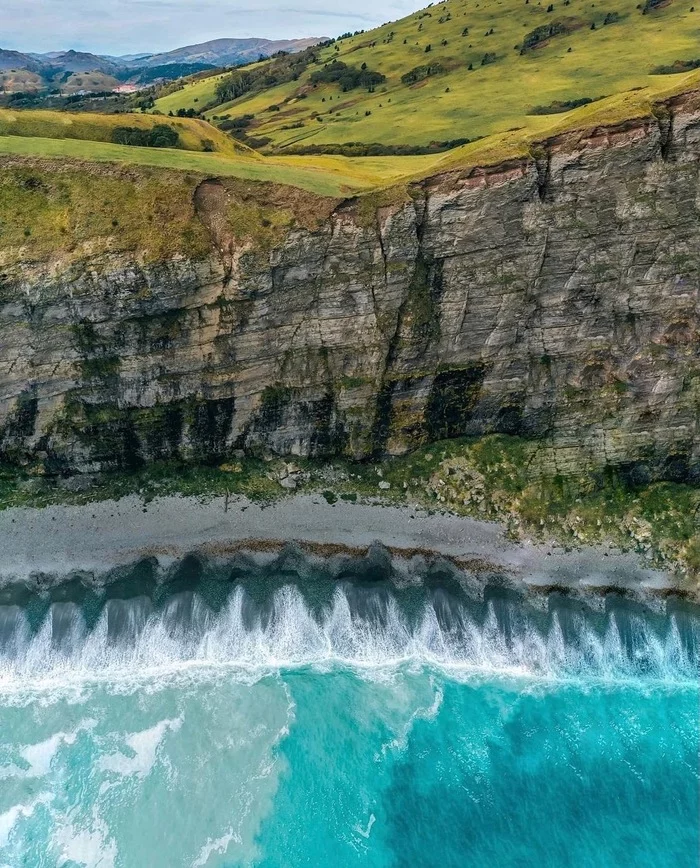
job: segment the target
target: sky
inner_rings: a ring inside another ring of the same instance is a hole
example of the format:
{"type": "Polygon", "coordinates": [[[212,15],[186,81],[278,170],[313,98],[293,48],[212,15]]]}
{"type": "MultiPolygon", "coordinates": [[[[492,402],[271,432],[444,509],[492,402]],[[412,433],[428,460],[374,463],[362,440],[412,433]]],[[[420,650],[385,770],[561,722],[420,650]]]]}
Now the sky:
{"type": "Polygon", "coordinates": [[[116,55],[164,51],[217,38],[233,37],[297,38],[311,36],[336,36],[349,30],[369,29],[382,23],[400,18],[426,5],[428,0],[116,0],[115,0],[1,0],[0,48],[34,52],[71,49],[116,55]]]}

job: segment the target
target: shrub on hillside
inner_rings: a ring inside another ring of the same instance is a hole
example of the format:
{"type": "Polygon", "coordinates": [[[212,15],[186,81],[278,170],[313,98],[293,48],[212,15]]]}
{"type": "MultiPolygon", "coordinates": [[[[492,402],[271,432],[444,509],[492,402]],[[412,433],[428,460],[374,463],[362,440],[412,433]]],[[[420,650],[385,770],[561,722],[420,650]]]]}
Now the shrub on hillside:
{"type": "Polygon", "coordinates": [[[404,74],[401,78],[402,83],[409,85],[413,84],[435,75],[443,73],[446,71],[441,63],[435,61],[435,63],[423,65],[417,67],[404,74]]]}
{"type": "Polygon", "coordinates": [[[361,87],[366,88],[371,93],[377,85],[386,81],[386,77],[382,74],[367,68],[365,63],[361,69],[337,60],[325,65],[322,69],[312,73],[310,80],[313,85],[332,83],[337,84],[345,92],[361,87]]]}
{"type": "Polygon", "coordinates": [[[174,148],[179,146],[179,133],[169,125],[158,124],[149,129],[142,129],[135,127],[119,126],[114,129],[112,135],[112,142],[117,144],[157,148],[174,148]]]}
{"type": "Polygon", "coordinates": [[[548,24],[541,25],[526,34],[523,40],[520,53],[523,54],[536,49],[547,43],[552,38],[561,35],[569,34],[583,26],[583,22],[575,18],[565,18],[553,21],[548,24]]]}
{"type": "Polygon", "coordinates": [[[642,8],[642,14],[645,15],[651,12],[664,7],[671,1],[669,0],[646,0],[642,8]]]}

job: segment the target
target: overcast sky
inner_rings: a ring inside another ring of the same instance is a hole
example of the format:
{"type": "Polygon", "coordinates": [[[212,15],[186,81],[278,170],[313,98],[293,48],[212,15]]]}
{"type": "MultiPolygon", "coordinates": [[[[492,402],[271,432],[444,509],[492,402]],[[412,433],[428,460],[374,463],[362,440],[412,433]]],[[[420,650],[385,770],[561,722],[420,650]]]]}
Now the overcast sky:
{"type": "Polygon", "coordinates": [[[167,50],[220,37],[242,37],[291,38],[310,36],[336,36],[347,30],[368,29],[384,22],[397,19],[426,5],[428,0],[296,0],[185,0],[2,0],[0,19],[0,48],[39,52],[71,48],[109,54],[125,54],[167,50]]]}

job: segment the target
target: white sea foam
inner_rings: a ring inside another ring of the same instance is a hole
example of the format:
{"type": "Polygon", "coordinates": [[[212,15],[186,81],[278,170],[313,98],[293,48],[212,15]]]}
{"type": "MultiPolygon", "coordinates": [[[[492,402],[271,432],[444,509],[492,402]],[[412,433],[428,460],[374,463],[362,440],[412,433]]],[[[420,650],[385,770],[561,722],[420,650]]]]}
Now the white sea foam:
{"type": "Polygon", "coordinates": [[[380,753],[375,754],[375,760],[379,761],[380,757],[385,757],[388,751],[393,750],[401,752],[407,748],[410,736],[416,721],[421,720],[434,720],[438,715],[444,699],[444,693],[442,687],[438,686],[435,690],[433,700],[430,706],[426,708],[422,706],[413,711],[405,724],[397,735],[388,742],[382,745],[380,753]]]}
{"type": "Polygon", "coordinates": [[[147,777],[155,764],[158,750],[167,732],[177,732],[182,724],[181,717],[173,720],[164,720],[146,730],[129,734],[124,739],[127,749],[131,752],[131,756],[121,751],[101,756],[98,761],[98,766],[101,771],[111,772],[124,777],[133,775],[141,779],[147,777]]]}
{"type": "Polygon", "coordinates": [[[394,597],[387,593],[337,587],[331,605],[319,612],[311,611],[298,587],[288,586],[277,591],[267,608],[257,610],[239,586],[224,609],[216,615],[196,596],[154,613],[148,600],[110,601],[92,631],[87,630],[79,607],[63,608],[58,619],[53,610],[33,636],[21,612],[14,612],[14,626],[0,653],[0,695],[31,690],[49,692],[101,680],[113,685],[149,682],[159,685],[169,676],[234,670],[243,678],[281,669],[312,666],[348,666],[367,672],[413,662],[463,673],[553,678],[578,677],[612,679],[640,678],[674,682],[697,680],[698,635],[683,637],[674,616],[658,634],[644,617],[627,613],[622,628],[614,611],[594,628],[583,616],[569,614],[565,630],[556,613],[542,626],[516,602],[491,604],[478,616],[465,606],[439,598],[427,599],[419,616],[409,620],[394,597]]]}
{"type": "Polygon", "coordinates": [[[376,821],[376,816],[372,813],[369,818],[366,828],[362,828],[359,824],[355,827],[355,831],[362,837],[367,840],[370,838],[371,832],[374,825],[376,821]]]}
{"type": "Polygon", "coordinates": [[[202,848],[200,852],[192,864],[192,868],[204,868],[208,863],[213,854],[225,855],[231,843],[242,844],[242,840],[239,835],[230,830],[226,834],[215,840],[210,839],[202,848]]]}
{"type": "Polygon", "coordinates": [[[91,729],[94,725],[94,721],[83,721],[77,729],[69,733],[59,732],[40,742],[19,747],[17,752],[25,767],[20,766],[13,762],[0,767],[0,780],[8,778],[18,778],[31,779],[44,777],[50,773],[52,764],[61,747],[74,744],[80,731],[86,729],[91,729]]]}
{"type": "Polygon", "coordinates": [[[93,817],[89,828],[80,828],[71,823],[67,823],[56,829],[52,838],[53,847],[59,853],[58,866],[75,864],[84,868],[115,868],[118,852],[116,842],[110,837],[108,828],[105,822],[97,817],[93,817]]]}

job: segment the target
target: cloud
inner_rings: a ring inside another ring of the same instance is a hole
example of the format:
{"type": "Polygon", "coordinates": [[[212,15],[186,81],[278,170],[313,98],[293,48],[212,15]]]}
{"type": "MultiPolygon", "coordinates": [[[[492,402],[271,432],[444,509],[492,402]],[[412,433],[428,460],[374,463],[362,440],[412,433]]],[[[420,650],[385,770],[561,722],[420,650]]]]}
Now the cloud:
{"type": "Polygon", "coordinates": [[[343,10],[330,8],[329,0],[302,0],[298,6],[267,0],[253,6],[249,0],[106,0],[3,0],[3,28],[0,37],[0,48],[39,52],[71,48],[99,53],[118,54],[169,50],[179,46],[224,37],[264,37],[273,39],[312,36],[334,36],[347,30],[368,29],[389,20],[399,18],[426,5],[425,0],[391,0],[382,4],[372,0],[354,0],[343,10]]]}

